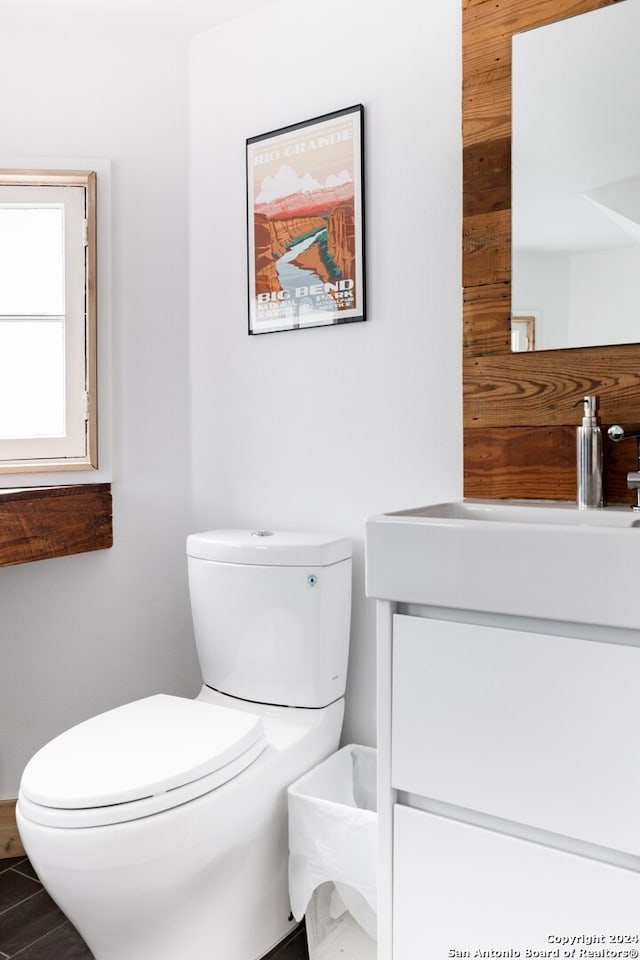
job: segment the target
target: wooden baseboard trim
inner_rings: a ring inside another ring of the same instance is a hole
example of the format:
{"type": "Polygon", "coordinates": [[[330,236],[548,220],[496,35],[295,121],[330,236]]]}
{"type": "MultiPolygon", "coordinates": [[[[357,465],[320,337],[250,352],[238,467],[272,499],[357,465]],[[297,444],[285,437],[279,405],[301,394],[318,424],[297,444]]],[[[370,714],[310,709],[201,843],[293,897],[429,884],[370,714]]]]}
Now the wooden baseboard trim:
{"type": "Polygon", "coordinates": [[[15,814],[16,800],[5,800],[0,802],[0,859],[26,855],[20,839],[16,823],[15,814]]]}

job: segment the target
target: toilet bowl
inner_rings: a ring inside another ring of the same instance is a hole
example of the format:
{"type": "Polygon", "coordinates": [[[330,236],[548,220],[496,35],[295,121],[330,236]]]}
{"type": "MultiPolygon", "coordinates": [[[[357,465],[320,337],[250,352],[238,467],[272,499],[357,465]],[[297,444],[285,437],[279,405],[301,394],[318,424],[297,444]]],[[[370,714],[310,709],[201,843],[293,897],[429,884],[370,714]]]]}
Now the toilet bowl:
{"type": "Polygon", "coordinates": [[[256,548],[243,532],[221,532],[204,546],[191,540],[191,560],[208,565],[198,575],[199,608],[198,644],[207,643],[209,660],[203,688],[195,700],[157,694],[85,721],[44,746],[25,767],[15,813],[24,846],[42,883],[80,932],[97,960],[171,960],[181,957],[259,960],[292,929],[287,881],[287,786],[338,748],[344,709],[343,696],[333,697],[337,670],[343,693],[348,641],[340,628],[334,658],[326,641],[326,625],[339,626],[332,611],[338,595],[342,616],[350,565],[345,541],[322,537],[309,541],[302,535],[272,541],[271,551],[256,548]],[[240,633],[233,633],[227,612],[227,635],[206,636],[204,608],[240,602],[239,583],[254,587],[267,567],[270,589],[243,601],[240,633]],[[243,669],[253,693],[261,683],[281,691],[282,681],[275,669],[265,678],[264,664],[279,657],[279,649],[287,652],[292,706],[240,698],[243,669]],[[225,667],[233,676],[234,696],[213,689],[209,682],[218,665],[212,646],[221,645],[225,667]],[[279,593],[272,567],[283,566],[287,583],[279,593]],[[252,644],[256,655],[243,664],[233,663],[233,649],[241,651],[243,662],[252,644]],[[312,679],[305,650],[311,642],[312,679]],[[261,663],[262,678],[254,676],[255,663],[261,663]],[[199,550],[217,558],[192,557],[199,550]],[[236,585],[230,594],[229,574],[236,585]],[[314,704],[300,704],[301,695],[314,704]],[[227,558],[230,541],[234,560],[227,558]],[[312,652],[323,641],[324,650],[312,652]],[[285,594],[292,598],[284,609],[285,594]]]}

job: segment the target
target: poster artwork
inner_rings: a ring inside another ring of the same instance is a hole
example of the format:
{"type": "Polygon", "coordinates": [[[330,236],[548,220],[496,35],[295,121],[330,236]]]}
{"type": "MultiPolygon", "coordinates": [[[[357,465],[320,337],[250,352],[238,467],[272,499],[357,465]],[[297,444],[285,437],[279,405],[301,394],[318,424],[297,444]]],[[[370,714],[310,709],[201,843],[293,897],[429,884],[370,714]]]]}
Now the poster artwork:
{"type": "Polygon", "coordinates": [[[247,140],[248,265],[249,269],[249,333],[255,334],[364,320],[363,179],[362,137],[364,108],[357,106],[247,140]]]}

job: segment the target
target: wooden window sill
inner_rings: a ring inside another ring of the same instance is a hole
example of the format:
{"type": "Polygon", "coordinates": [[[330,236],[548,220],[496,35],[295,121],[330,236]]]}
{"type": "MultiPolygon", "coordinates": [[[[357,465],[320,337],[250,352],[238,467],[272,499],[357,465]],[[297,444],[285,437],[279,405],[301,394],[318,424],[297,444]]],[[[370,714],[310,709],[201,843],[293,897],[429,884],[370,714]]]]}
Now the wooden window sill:
{"type": "Polygon", "coordinates": [[[108,548],[113,545],[111,487],[108,483],[38,488],[0,489],[0,567],[108,548]]]}

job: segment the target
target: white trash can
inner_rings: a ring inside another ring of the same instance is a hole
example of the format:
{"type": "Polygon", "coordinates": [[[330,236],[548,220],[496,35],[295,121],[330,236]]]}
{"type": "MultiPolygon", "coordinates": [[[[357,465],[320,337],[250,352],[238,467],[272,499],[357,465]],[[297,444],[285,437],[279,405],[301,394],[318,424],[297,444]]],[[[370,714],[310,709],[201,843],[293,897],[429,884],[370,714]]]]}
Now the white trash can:
{"type": "Polygon", "coordinates": [[[376,749],[357,745],[347,745],[288,787],[289,824],[289,882],[292,911],[297,921],[305,917],[310,960],[376,960],[377,870],[376,749]]]}

